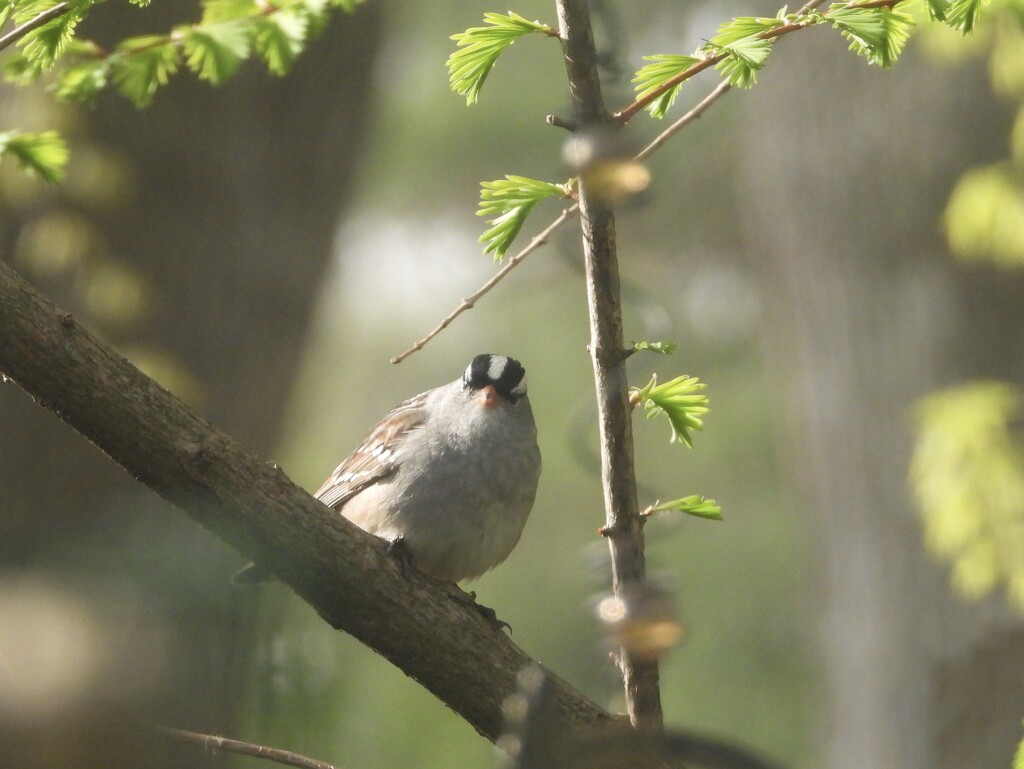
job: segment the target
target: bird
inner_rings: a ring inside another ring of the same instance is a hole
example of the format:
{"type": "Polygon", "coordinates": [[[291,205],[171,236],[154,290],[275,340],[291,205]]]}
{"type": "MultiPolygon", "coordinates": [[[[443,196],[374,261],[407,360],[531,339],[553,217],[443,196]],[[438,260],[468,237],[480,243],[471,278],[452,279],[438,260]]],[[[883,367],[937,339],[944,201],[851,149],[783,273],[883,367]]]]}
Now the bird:
{"type": "MultiPolygon", "coordinates": [[[[360,445],[340,463],[313,496],[367,532],[384,539],[408,555],[414,567],[435,579],[453,583],[477,578],[504,561],[518,543],[535,500],[542,465],[536,427],[527,391],[526,371],[520,362],[503,354],[477,354],[459,379],[416,395],[394,408],[371,429],[360,445]]],[[[250,563],[232,578],[236,584],[258,583],[272,576],[258,566],[250,563]]]]}

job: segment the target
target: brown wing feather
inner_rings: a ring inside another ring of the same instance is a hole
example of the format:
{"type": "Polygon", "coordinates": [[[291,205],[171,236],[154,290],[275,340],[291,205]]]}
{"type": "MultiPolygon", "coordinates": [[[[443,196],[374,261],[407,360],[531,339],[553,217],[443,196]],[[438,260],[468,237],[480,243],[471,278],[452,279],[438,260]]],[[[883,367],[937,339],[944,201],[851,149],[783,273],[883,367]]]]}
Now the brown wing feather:
{"type": "Polygon", "coordinates": [[[393,410],[371,430],[360,446],[340,464],[314,495],[318,499],[333,509],[340,510],[348,500],[367,487],[388,477],[396,470],[395,449],[405,435],[421,426],[426,418],[423,408],[426,392],[407,400],[393,410]]]}

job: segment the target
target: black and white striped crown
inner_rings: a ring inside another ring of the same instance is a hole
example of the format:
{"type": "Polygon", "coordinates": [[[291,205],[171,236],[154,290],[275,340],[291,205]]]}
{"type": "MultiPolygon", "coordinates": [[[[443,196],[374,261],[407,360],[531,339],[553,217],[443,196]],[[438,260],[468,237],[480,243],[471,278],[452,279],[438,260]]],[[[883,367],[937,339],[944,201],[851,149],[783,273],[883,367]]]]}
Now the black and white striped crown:
{"type": "Polygon", "coordinates": [[[463,375],[463,384],[471,390],[478,390],[488,385],[493,385],[499,394],[507,398],[516,399],[525,395],[527,390],[526,375],[524,367],[516,360],[507,356],[492,354],[480,354],[475,357],[463,375]]]}

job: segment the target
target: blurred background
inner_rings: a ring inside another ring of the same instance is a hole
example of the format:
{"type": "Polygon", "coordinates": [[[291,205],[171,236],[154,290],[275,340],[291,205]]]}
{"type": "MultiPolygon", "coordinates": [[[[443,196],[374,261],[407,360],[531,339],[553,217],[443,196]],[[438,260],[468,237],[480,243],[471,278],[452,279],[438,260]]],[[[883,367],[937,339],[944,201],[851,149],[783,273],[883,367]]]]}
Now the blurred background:
{"type": "MultiPolygon", "coordinates": [[[[991,85],[989,56],[1004,28],[983,30],[969,50],[917,36],[893,71],[867,67],[834,31],[814,30],[781,40],[752,92],[734,91],[652,157],[649,191],[620,210],[617,220],[628,338],[677,341],[673,357],[638,354],[630,362],[633,385],[690,373],[709,383],[711,410],[692,450],[669,445],[666,424],[635,420],[641,504],[697,493],[719,500],[724,523],[662,517],[647,527],[651,578],[673,595],[684,638],[665,659],[661,678],[667,724],[735,741],[794,769],[1009,767],[1024,713],[1024,622],[995,577],[965,598],[915,506],[908,477],[915,438],[915,403],[933,391],[981,378],[1020,384],[1024,375],[1024,278],[1011,267],[953,259],[941,222],[954,183],[968,170],[1009,157],[1015,104],[991,85]]],[[[593,616],[594,598],[608,588],[594,414],[579,236],[570,225],[432,343],[398,367],[388,364],[496,270],[476,241],[483,223],[474,216],[479,182],[511,173],[560,182],[564,131],[544,125],[545,114],[569,114],[558,44],[537,36],[520,40],[502,57],[474,109],[447,89],[448,36],[506,8],[455,0],[418,3],[372,0],[351,16],[338,15],[283,79],[252,63],[217,90],[179,74],[143,112],[107,93],[92,110],[56,105],[42,89],[0,89],[3,125],[64,131],[74,151],[66,185],[44,189],[7,164],[0,165],[0,257],[173,391],[307,488],[314,489],[386,410],[413,393],[454,379],[478,351],[513,354],[527,366],[545,466],[538,501],[519,547],[505,564],[470,587],[513,628],[515,643],[598,702],[621,710],[620,684],[593,616]]],[[[6,767],[249,766],[252,759],[214,755],[149,734],[140,720],[283,747],[354,769],[493,766],[495,749],[408,677],[324,622],[280,584],[239,592],[227,580],[245,560],[130,478],[92,446],[10,384],[0,387],[0,764],[6,767]]],[[[729,16],[775,14],[769,2],[592,2],[610,108],[625,106],[642,54],[691,52],[729,16]]],[[[199,10],[177,2],[141,10],[111,3],[95,7],[80,33],[107,43],[198,18],[199,10]]],[[[1017,549],[982,549],[981,564],[996,576],[1024,559],[1019,511],[984,541],[1016,542],[1017,549]]],[[[666,126],[640,115],[626,133],[637,148],[666,126]]],[[[713,78],[687,84],[669,120],[710,90],[713,78]]],[[[555,24],[553,3],[523,0],[514,11],[555,24]]],[[[522,241],[559,211],[549,202],[534,212],[522,241]]]]}

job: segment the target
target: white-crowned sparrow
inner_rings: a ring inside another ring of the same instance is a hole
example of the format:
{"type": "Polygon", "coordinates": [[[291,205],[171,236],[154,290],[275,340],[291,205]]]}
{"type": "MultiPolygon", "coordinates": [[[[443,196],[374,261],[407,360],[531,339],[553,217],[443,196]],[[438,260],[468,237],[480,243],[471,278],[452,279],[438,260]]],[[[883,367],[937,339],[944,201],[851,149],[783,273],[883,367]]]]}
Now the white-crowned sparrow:
{"type": "MultiPolygon", "coordinates": [[[[401,541],[418,569],[435,578],[452,582],[477,577],[505,560],[519,540],[535,497],[541,466],[534,419],[527,395],[525,368],[517,361],[503,355],[478,354],[458,380],[415,396],[396,407],[372,429],[359,447],[339,465],[314,496],[366,531],[393,542],[401,541]]],[[[269,577],[260,569],[251,565],[236,575],[235,582],[255,582],[269,577]]]]}

